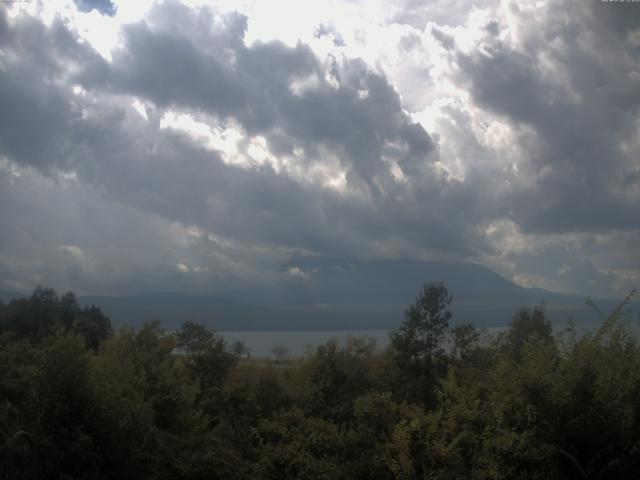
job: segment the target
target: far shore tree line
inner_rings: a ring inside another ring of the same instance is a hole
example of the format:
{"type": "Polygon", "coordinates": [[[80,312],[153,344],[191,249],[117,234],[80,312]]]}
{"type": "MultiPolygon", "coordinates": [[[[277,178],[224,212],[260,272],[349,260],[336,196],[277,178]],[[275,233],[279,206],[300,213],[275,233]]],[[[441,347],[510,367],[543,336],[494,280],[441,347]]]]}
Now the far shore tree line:
{"type": "Polygon", "coordinates": [[[365,479],[636,478],[640,468],[640,349],[624,310],[633,292],[594,330],[579,335],[573,322],[555,335],[542,306],[518,309],[506,331],[484,340],[472,324],[452,326],[451,295],[442,283],[427,283],[406,311],[403,323],[390,333],[390,345],[379,350],[372,338],[351,338],[343,345],[333,339],[294,358],[283,345],[272,348],[274,361],[250,359],[245,345],[229,342],[205,326],[188,320],[175,332],[166,332],[158,321],[114,331],[108,318],[98,307],[80,307],[73,292],[59,296],[51,289],[38,287],[31,296],[0,305],[0,478],[13,479],[365,479]]]}

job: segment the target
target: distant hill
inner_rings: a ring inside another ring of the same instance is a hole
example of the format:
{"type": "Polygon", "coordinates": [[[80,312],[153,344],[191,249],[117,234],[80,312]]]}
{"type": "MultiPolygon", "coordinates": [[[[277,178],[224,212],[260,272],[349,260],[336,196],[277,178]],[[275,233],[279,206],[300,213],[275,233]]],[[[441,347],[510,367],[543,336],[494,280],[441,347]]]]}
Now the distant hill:
{"type": "MultiPolygon", "coordinates": [[[[419,262],[404,260],[355,263],[331,259],[303,259],[295,262],[296,274],[285,284],[259,289],[249,289],[220,297],[158,292],[122,297],[98,296],[85,296],[78,298],[82,304],[96,304],[117,324],[139,324],[150,319],[160,319],[167,328],[174,328],[188,319],[204,323],[219,331],[260,330],[350,330],[395,328],[403,320],[403,312],[415,299],[424,281],[443,281],[453,295],[454,323],[470,322],[480,326],[502,326],[507,324],[519,307],[544,303],[553,322],[562,324],[572,317],[581,322],[593,322],[599,318],[585,303],[586,298],[579,295],[566,295],[539,289],[528,289],[519,286],[483,266],[469,263],[451,263],[419,262]]],[[[596,300],[603,312],[612,309],[618,302],[609,300],[596,300]]],[[[640,309],[635,302],[632,315],[636,318],[640,309]]]]}
{"type": "MultiPolygon", "coordinates": [[[[470,263],[421,262],[406,260],[379,261],[358,263],[344,259],[304,258],[294,260],[290,265],[296,269],[288,282],[267,287],[246,289],[227,293],[223,296],[202,296],[168,292],[154,292],[121,297],[99,295],[79,296],[80,305],[97,305],[110,317],[115,325],[139,325],[148,320],[159,319],[166,328],[174,329],[186,320],[199,321],[219,331],[263,330],[358,330],[395,328],[401,323],[406,308],[414,301],[425,281],[443,281],[453,296],[453,323],[472,323],[478,326],[506,326],[518,308],[543,302],[552,321],[561,324],[572,318],[581,323],[589,323],[599,320],[597,315],[585,302],[587,298],[577,294],[567,295],[536,288],[523,288],[485,267],[470,263]]],[[[25,293],[0,290],[0,300],[6,303],[16,298],[25,297],[25,293]]],[[[595,301],[604,313],[613,309],[621,299],[595,301]]],[[[634,302],[630,307],[632,318],[640,318],[640,303],[634,302]]]]}
{"type": "Polygon", "coordinates": [[[11,301],[12,300],[24,297],[28,295],[23,293],[12,291],[0,290],[0,299],[3,303],[7,303],[11,301]]]}

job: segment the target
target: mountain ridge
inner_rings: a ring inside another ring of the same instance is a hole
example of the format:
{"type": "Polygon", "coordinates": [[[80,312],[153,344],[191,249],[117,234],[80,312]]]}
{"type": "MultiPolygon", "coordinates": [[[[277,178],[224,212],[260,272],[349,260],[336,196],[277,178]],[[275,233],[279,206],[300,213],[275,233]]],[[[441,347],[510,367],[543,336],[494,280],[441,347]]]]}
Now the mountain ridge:
{"type": "MultiPolygon", "coordinates": [[[[585,303],[587,297],[519,286],[484,266],[473,263],[420,262],[408,260],[392,260],[361,262],[322,258],[293,259],[287,268],[294,274],[284,283],[260,288],[254,287],[224,295],[216,294],[208,295],[161,291],[145,292],[122,296],[102,295],[78,295],[80,305],[97,305],[110,317],[116,326],[127,324],[137,325],[152,319],[160,320],[167,329],[177,328],[184,320],[199,321],[219,331],[264,330],[358,330],[395,328],[401,323],[405,309],[414,302],[424,282],[443,281],[453,296],[453,323],[473,323],[479,326],[505,326],[519,308],[543,302],[553,323],[562,323],[572,317],[579,321],[593,322],[598,319],[597,313],[585,303]]],[[[605,313],[620,302],[599,298],[596,302],[605,313]]],[[[635,317],[640,309],[635,302],[631,307],[635,317]]],[[[0,299],[5,294],[15,297],[18,292],[0,292],[0,299]]]]}

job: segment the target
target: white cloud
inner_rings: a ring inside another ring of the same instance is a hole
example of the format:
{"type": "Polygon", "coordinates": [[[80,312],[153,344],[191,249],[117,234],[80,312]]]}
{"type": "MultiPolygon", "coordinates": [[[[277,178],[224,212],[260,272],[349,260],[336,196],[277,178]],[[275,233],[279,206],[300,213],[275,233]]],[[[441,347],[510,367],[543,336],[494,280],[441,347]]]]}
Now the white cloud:
{"type": "Polygon", "coordinates": [[[289,267],[287,270],[287,274],[290,276],[294,278],[307,279],[309,278],[309,273],[304,271],[298,267],[294,266],[295,267],[289,267]]]}
{"type": "Polygon", "coordinates": [[[75,260],[82,261],[84,260],[84,253],[82,249],[77,246],[73,245],[65,245],[60,247],[60,250],[66,253],[75,260]]]}
{"type": "Polygon", "coordinates": [[[183,263],[177,263],[176,268],[178,272],[183,273],[183,274],[188,273],[191,271],[189,267],[183,263]]]}

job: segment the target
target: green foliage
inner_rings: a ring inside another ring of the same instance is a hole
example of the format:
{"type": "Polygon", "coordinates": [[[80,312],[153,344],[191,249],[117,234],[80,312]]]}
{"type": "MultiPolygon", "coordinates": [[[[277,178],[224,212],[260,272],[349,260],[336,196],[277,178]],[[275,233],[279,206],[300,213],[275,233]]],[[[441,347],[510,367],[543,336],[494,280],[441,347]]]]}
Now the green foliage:
{"type": "Polygon", "coordinates": [[[226,377],[237,361],[243,350],[236,346],[231,352],[223,339],[203,326],[187,320],[181,327],[176,336],[176,346],[182,349],[187,354],[185,363],[200,387],[202,394],[206,395],[215,389],[220,387],[226,377]]]}
{"type": "Polygon", "coordinates": [[[418,401],[423,401],[425,406],[430,407],[434,405],[436,380],[444,351],[443,344],[452,314],[449,308],[452,298],[444,284],[440,283],[426,283],[421,293],[416,300],[415,304],[410,306],[405,313],[405,320],[399,329],[392,332],[390,336],[398,368],[397,373],[408,387],[409,398],[418,401]]]}
{"type": "Polygon", "coordinates": [[[465,324],[463,325],[458,325],[452,328],[450,333],[451,339],[451,352],[453,357],[462,361],[468,360],[473,348],[478,342],[480,338],[480,334],[474,326],[470,324],[465,324]]]}
{"type": "Polygon", "coordinates": [[[428,283],[386,351],[378,351],[372,339],[350,339],[344,346],[333,340],[308,352],[305,358],[249,359],[245,349],[227,345],[221,337],[201,325],[188,321],[175,333],[164,331],[157,322],[111,332],[106,318],[96,309],[80,309],[72,293],[58,297],[52,290],[37,289],[31,298],[0,306],[0,478],[149,479],[412,479],[581,479],[636,478],[640,464],[640,347],[624,319],[624,301],[596,330],[580,334],[572,323],[555,339],[542,307],[517,311],[508,330],[496,339],[485,339],[469,324],[448,329],[450,297],[442,285],[428,283]],[[444,341],[448,332],[450,344],[447,351],[444,341]]]}
{"type": "Polygon", "coordinates": [[[527,308],[523,308],[518,311],[510,324],[504,339],[506,347],[510,352],[511,356],[516,360],[520,359],[524,347],[531,337],[536,336],[547,343],[552,341],[552,326],[550,322],[546,317],[543,305],[533,307],[533,312],[527,308]]]}
{"type": "Polygon", "coordinates": [[[405,320],[400,328],[392,333],[391,337],[392,343],[406,365],[414,369],[431,369],[435,355],[442,353],[442,343],[449,325],[452,314],[449,307],[453,299],[443,284],[435,283],[424,284],[423,290],[417,299],[415,304],[410,306],[405,313],[405,320]]]}
{"type": "Polygon", "coordinates": [[[33,347],[27,339],[18,339],[12,334],[0,334],[0,438],[8,439],[16,432],[35,424],[37,420],[40,400],[35,386],[41,382],[41,373],[44,362],[44,352],[33,347]]]}
{"type": "Polygon", "coordinates": [[[29,298],[12,300],[8,305],[0,308],[0,332],[11,332],[19,337],[28,338],[35,342],[41,341],[51,334],[54,330],[61,328],[66,331],[75,333],[80,335],[91,349],[97,350],[101,342],[108,338],[112,331],[110,320],[95,306],[80,308],[74,294],[70,291],[59,298],[54,290],[38,286],[29,298]]]}
{"type": "Polygon", "coordinates": [[[310,478],[323,479],[335,479],[342,478],[340,474],[340,466],[333,460],[342,453],[342,437],[337,426],[330,422],[321,419],[308,416],[298,409],[294,409],[280,415],[262,421],[258,426],[258,434],[260,440],[258,474],[259,478],[278,480],[310,478]]]}
{"type": "Polygon", "coordinates": [[[251,422],[264,418],[291,407],[294,401],[293,394],[287,381],[287,370],[270,365],[257,365],[253,363],[245,363],[239,365],[231,372],[221,392],[223,398],[220,403],[224,405],[223,411],[227,417],[230,413],[235,417],[244,418],[251,422]]]}
{"type": "Polygon", "coordinates": [[[94,306],[92,306],[73,312],[73,320],[71,324],[70,330],[78,334],[83,338],[90,349],[97,351],[101,343],[108,338],[112,331],[110,321],[101,311],[100,309],[94,306]]]}
{"type": "Polygon", "coordinates": [[[79,336],[58,330],[46,339],[43,349],[43,361],[40,381],[36,389],[40,404],[40,419],[38,427],[32,427],[31,432],[41,434],[35,436],[35,443],[39,448],[41,458],[47,471],[63,471],[73,475],[91,468],[97,457],[91,433],[87,426],[91,422],[93,406],[93,396],[89,386],[90,364],[90,355],[87,351],[83,339],[79,336]],[[40,443],[38,439],[44,437],[48,441],[40,443]]]}
{"type": "Polygon", "coordinates": [[[345,347],[340,346],[336,340],[330,340],[325,344],[318,347],[315,353],[308,361],[306,367],[308,380],[310,384],[310,396],[307,400],[307,409],[310,413],[340,422],[349,421],[353,416],[353,402],[355,398],[369,390],[373,386],[372,367],[375,349],[375,342],[364,339],[351,339],[345,347]]]}

